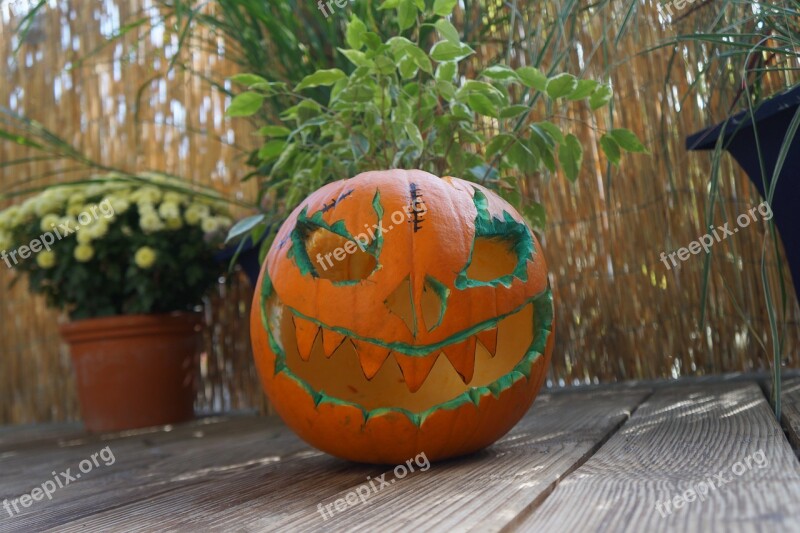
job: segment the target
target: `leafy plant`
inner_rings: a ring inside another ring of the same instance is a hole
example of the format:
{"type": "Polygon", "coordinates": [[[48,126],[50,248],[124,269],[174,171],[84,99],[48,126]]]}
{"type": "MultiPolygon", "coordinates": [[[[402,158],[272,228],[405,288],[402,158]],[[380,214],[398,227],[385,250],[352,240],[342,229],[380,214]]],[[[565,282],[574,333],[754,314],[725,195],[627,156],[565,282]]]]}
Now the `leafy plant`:
{"type": "Polygon", "coordinates": [[[133,180],[118,174],[106,174],[79,184],[52,187],[0,212],[0,256],[7,266],[27,275],[31,290],[46,296],[49,305],[67,311],[73,319],[125,314],[152,313],[191,310],[219,277],[223,269],[214,259],[214,253],[231,223],[223,203],[204,197],[194,197],[179,191],[173,178],[150,173],[133,180]]]}
{"type": "MultiPolygon", "coordinates": [[[[474,52],[447,18],[456,3],[450,0],[438,0],[430,7],[420,0],[386,0],[380,9],[395,10],[400,31],[412,29],[410,37],[396,36],[384,40],[355,15],[346,26],[347,47],[337,51],[352,64],[350,74],[339,68],[317,69],[293,86],[251,73],[236,75],[231,80],[247,89],[234,98],[226,113],[233,117],[254,116],[266,102],[276,99],[292,103],[280,112],[280,120],[262,127],[258,132],[265,139],[256,156],[265,175],[262,192],[267,198],[270,212],[247,219],[232,229],[229,239],[251,232],[255,241],[276,228],[277,222],[309,193],[328,182],[376,169],[417,168],[439,175],[452,175],[479,182],[496,190],[517,208],[522,209],[520,177],[561,169],[568,180],[576,181],[582,166],[583,146],[574,132],[555,123],[557,106],[587,104],[594,113],[608,104],[613,94],[610,86],[591,79],[579,79],[567,72],[548,76],[533,65],[514,69],[499,63],[482,70],[475,78],[468,77],[462,62],[474,52]],[[324,104],[308,94],[322,87],[330,89],[324,104]]],[[[624,128],[602,133],[599,145],[614,165],[619,163],[622,151],[647,152],[634,134],[624,128]]],[[[534,227],[542,228],[545,214],[541,206],[531,205],[522,210],[534,227]]],[[[271,239],[266,238],[261,252],[265,253],[271,239]]]]}

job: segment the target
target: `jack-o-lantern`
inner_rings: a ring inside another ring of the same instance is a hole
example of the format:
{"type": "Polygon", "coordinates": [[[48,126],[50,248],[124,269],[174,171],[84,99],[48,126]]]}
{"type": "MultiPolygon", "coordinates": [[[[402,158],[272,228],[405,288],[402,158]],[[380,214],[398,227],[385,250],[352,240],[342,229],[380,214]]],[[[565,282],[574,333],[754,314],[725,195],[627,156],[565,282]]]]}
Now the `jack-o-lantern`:
{"type": "Polygon", "coordinates": [[[529,408],[544,380],[553,344],[553,304],[544,257],[535,236],[517,212],[499,196],[479,185],[451,177],[440,178],[421,171],[392,170],[363,173],[351,179],[328,184],[309,196],[284,222],[266,258],[256,290],[251,317],[252,342],[257,366],[269,399],[283,420],[308,443],[333,455],[354,461],[398,464],[424,452],[430,461],[468,453],[487,446],[510,430],[529,408]]]}

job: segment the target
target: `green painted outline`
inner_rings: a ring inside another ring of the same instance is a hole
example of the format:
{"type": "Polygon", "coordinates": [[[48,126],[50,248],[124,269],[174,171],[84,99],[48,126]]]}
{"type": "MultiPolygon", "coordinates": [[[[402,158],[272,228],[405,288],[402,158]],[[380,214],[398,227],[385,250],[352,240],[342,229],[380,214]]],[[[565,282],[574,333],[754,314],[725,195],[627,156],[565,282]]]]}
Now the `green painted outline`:
{"type": "Polygon", "coordinates": [[[426,329],[430,332],[437,328],[443,320],[446,311],[448,298],[450,294],[450,290],[448,287],[432,276],[426,275],[425,278],[425,284],[440,298],[440,307],[438,319],[434,325],[426,329]]]}
{"type": "Polygon", "coordinates": [[[487,286],[496,287],[501,285],[509,289],[515,277],[523,282],[527,281],[527,261],[532,260],[536,251],[532,234],[525,224],[515,220],[507,211],[503,211],[503,219],[492,217],[488,209],[488,199],[480,190],[474,189],[473,201],[477,211],[475,222],[475,237],[471,246],[467,263],[462,270],[456,277],[454,284],[457,289],[462,290],[474,287],[487,286]],[[475,242],[479,237],[498,238],[512,243],[512,250],[517,256],[518,262],[513,272],[490,281],[480,281],[468,277],[467,271],[472,261],[475,246],[475,242]]]}
{"type": "MultiPolygon", "coordinates": [[[[316,278],[320,277],[313,262],[309,256],[305,244],[305,240],[315,229],[324,229],[355,243],[359,248],[373,256],[376,260],[376,264],[368,277],[381,268],[379,258],[383,243],[383,233],[380,229],[384,211],[380,202],[380,193],[378,189],[373,199],[372,206],[377,216],[378,229],[373,228],[375,236],[366,247],[348,231],[343,219],[338,220],[332,224],[328,224],[323,218],[324,210],[319,210],[309,217],[308,213],[308,206],[304,207],[297,216],[295,225],[290,234],[292,245],[287,254],[296,264],[303,275],[310,275],[316,278]]],[[[362,279],[357,280],[329,281],[338,286],[346,286],[361,283],[362,279]]]]}
{"type": "Polygon", "coordinates": [[[438,410],[452,410],[470,402],[478,406],[481,398],[490,394],[496,397],[522,379],[529,379],[532,365],[544,352],[548,338],[553,326],[554,312],[552,291],[549,286],[541,293],[528,300],[525,305],[532,302],[534,306],[533,326],[535,334],[530,346],[521,360],[511,371],[489,385],[469,388],[463,393],[450,400],[433,406],[419,413],[415,413],[404,408],[390,407],[368,410],[356,403],[329,396],[323,391],[316,391],[305,381],[291,372],[285,361],[285,351],[276,341],[268,324],[266,302],[273,292],[273,286],[266,272],[263,277],[261,296],[261,312],[262,324],[268,335],[268,342],[276,356],[275,367],[275,375],[282,372],[304,389],[313,398],[316,406],[325,403],[356,408],[362,411],[365,425],[370,418],[392,413],[403,414],[419,428],[427,417],[438,410]]]}

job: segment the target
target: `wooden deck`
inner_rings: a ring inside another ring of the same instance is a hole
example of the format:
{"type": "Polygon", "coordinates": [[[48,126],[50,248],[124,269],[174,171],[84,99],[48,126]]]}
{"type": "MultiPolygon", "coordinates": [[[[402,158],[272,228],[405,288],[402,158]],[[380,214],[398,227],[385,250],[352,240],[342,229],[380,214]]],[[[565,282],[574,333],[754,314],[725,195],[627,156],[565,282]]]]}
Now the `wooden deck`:
{"type": "Polygon", "coordinates": [[[682,383],[635,383],[542,394],[522,423],[493,447],[470,457],[427,465],[421,459],[414,472],[400,478],[392,468],[346,463],[309,448],[276,420],[246,416],[202,419],[187,425],[111,435],[87,436],[74,424],[0,428],[0,500],[15,500],[54,479],[76,478],[47,497],[18,504],[19,514],[0,507],[0,531],[35,531],[51,529],[80,532],[133,531],[464,531],[534,530],[539,531],[800,531],[800,464],[792,448],[800,443],[800,378],[789,378],[784,385],[784,429],[773,418],[761,384],[753,377],[698,380],[682,383]],[[95,457],[99,467],[90,458],[108,446],[110,451],[95,457]]]}

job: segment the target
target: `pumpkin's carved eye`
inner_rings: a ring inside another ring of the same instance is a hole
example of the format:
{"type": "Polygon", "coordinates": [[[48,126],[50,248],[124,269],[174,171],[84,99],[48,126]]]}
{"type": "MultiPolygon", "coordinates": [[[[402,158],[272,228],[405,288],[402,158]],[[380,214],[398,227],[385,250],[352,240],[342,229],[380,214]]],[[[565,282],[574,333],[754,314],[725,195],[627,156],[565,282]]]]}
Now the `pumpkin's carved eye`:
{"type": "Polygon", "coordinates": [[[357,282],[367,278],[377,268],[377,259],[369,253],[366,245],[355,240],[350,240],[340,235],[319,226],[306,234],[303,242],[308,257],[312,263],[317,277],[340,283],[357,282]]]}
{"type": "Polygon", "coordinates": [[[493,216],[488,209],[488,202],[484,194],[476,188],[474,198],[477,211],[475,222],[476,232],[468,262],[456,278],[455,287],[460,290],[481,286],[510,287],[515,279],[527,282],[527,272],[526,263],[533,260],[533,256],[536,251],[532,234],[525,224],[516,220],[511,214],[504,210],[500,216],[493,216]]]}
{"type": "Polygon", "coordinates": [[[505,276],[512,275],[519,262],[519,258],[515,250],[515,243],[508,239],[497,237],[485,237],[479,236],[475,240],[472,259],[466,271],[467,277],[475,281],[491,283],[505,276]]]}

